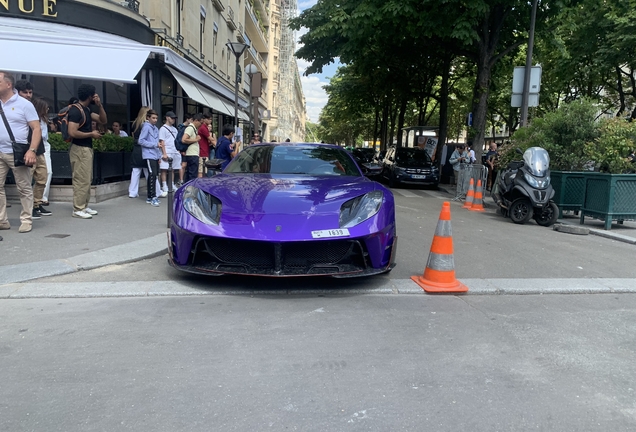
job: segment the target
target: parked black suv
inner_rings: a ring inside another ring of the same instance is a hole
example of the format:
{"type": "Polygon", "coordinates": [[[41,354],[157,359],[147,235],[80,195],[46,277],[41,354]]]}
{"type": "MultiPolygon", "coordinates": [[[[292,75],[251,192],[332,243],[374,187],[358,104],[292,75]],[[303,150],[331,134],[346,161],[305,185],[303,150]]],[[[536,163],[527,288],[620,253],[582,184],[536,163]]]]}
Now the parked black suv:
{"type": "Polygon", "coordinates": [[[387,179],[390,187],[394,187],[401,183],[408,184],[430,185],[435,187],[439,184],[440,176],[439,170],[425,150],[417,147],[397,147],[393,146],[388,149],[382,164],[383,168],[382,172],[382,176],[387,179]]]}

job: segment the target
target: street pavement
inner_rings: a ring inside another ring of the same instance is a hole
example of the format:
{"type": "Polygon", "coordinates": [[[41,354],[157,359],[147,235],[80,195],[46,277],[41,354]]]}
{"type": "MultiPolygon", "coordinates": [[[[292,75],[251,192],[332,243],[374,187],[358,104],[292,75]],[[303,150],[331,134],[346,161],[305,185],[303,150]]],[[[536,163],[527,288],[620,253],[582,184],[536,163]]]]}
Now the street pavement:
{"type": "Polygon", "coordinates": [[[411,296],[335,295],[182,297],[0,300],[0,359],[0,431],[155,431],[317,431],[484,431],[624,432],[636,430],[636,343],[636,295],[411,296]]]}
{"type": "MultiPolygon", "coordinates": [[[[0,297],[79,296],[110,296],[175,294],[190,295],[201,293],[202,284],[208,289],[204,293],[237,292],[262,288],[287,292],[298,288],[320,290],[333,288],[364,292],[421,293],[420,289],[409,277],[423,273],[442,203],[454,196],[443,189],[436,191],[406,188],[395,190],[399,242],[397,266],[389,275],[350,281],[344,280],[304,279],[287,281],[247,278],[189,276],[175,271],[166,264],[166,200],[157,208],[147,205],[144,199],[117,198],[93,206],[100,213],[91,220],[72,219],[70,203],[52,203],[49,207],[55,214],[35,221],[32,233],[19,234],[16,229],[19,212],[19,204],[8,209],[13,229],[1,232],[5,239],[0,245],[0,297]],[[117,287],[111,278],[123,281],[135,280],[136,274],[144,275],[143,281],[162,281],[171,288],[139,285],[135,290],[117,287]],[[88,289],[81,281],[94,275],[84,275],[85,270],[105,268],[102,285],[94,284],[88,289]],[[69,278],[52,278],[67,273],[69,278]],[[45,291],[42,284],[51,282],[45,291]],[[136,263],[129,267],[120,264],[136,263]]],[[[636,292],[636,268],[631,263],[636,245],[625,242],[625,238],[636,240],[636,223],[614,224],[612,231],[597,230],[611,238],[594,235],[582,236],[556,232],[531,222],[523,226],[516,225],[496,213],[488,197],[484,214],[461,209],[462,202],[451,201],[457,278],[469,286],[471,294],[495,294],[636,292]]],[[[585,227],[598,227],[602,222],[587,220],[585,227]]],[[[575,223],[574,217],[568,217],[564,222],[575,223]]]]}

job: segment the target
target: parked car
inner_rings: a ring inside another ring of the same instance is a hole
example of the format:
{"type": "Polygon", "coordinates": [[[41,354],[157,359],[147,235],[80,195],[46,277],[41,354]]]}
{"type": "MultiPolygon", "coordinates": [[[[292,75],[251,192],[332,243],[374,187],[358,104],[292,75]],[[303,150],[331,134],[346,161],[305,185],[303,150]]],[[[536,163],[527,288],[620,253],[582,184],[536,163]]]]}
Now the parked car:
{"type": "Polygon", "coordinates": [[[417,147],[411,148],[391,146],[388,150],[382,162],[382,177],[386,178],[390,187],[394,187],[401,183],[407,184],[426,185],[437,187],[439,183],[440,177],[439,169],[433,162],[425,149],[417,147]]]}
{"type": "Polygon", "coordinates": [[[357,163],[365,176],[372,178],[378,177],[381,174],[382,166],[375,161],[375,150],[372,148],[354,148],[350,153],[357,163]]]}

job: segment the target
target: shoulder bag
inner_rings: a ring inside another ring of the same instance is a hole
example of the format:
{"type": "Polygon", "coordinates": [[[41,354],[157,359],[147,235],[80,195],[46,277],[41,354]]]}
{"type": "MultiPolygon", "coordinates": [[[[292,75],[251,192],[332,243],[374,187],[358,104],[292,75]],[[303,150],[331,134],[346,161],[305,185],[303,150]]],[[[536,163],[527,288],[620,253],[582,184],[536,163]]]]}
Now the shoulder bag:
{"type": "Polygon", "coordinates": [[[6,129],[9,135],[12,145],[13,152],[14,158],[14,167],[25,166],[25,156],[27,151],[28,153],[30,146],[29,142],[25,144],[21,143],[17,143],[14,136],[5,114],[3,110],[0,107],[0,115],[1,115],[6,129]]]}

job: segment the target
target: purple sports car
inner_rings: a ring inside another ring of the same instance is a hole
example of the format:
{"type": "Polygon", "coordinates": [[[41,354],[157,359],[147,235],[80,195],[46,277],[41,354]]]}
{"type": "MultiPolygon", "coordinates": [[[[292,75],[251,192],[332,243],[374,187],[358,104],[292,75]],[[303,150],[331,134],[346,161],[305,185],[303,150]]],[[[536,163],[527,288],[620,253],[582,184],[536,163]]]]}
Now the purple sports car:
{"type": "Polygon", "coordinates": [[[239,153],[221,174],[208,178],[195,179],[181,187],[175,194],[173,222],[170,231],[170,263],[177,269],[199,274],[235,274],[277,276],[304,276],[327,275],[339,277],[365,276],[387,272],[393,269],[397,243],[394,198],[389,189],[363,176],[359,166],[345,150],[337,146],[318,144],[271,143],[251,146],[239,153]]]}

